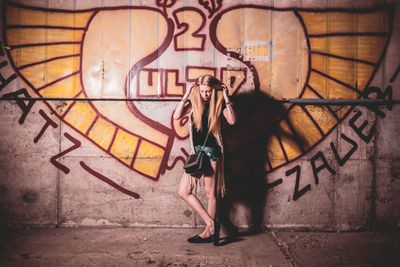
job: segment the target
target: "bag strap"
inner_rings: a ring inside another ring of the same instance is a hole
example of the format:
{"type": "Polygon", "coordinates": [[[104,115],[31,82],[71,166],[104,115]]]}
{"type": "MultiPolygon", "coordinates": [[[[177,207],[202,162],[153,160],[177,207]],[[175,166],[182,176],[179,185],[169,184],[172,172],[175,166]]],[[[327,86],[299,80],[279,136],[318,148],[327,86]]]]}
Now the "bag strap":
{"type": "Polygon", "coordinates": [[[205,146],[207,140],[210,133],[209,131],[204,142],[203,146],[205,146]]]}

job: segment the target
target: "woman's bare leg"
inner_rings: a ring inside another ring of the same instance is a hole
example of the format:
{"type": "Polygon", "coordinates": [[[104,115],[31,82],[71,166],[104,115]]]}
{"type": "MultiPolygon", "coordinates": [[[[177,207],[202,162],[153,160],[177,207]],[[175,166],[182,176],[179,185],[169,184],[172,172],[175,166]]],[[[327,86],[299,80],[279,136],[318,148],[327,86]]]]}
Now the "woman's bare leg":
{"type": "MultiPolygon", "coordinates": [[[[189,175],[185,173],[182,177],[180,183],[178,193],[179,196],[184,200],[197,212],[207,225],[208,228],[211,227],[213,228],[213,219],[196,196],[192,193],[193,187],[194,186],[190,187],[190,179],[192,179],[192,186],[195,182],[194,178],[189,175]]],[[[200,236],[203,237],[208,237],[206,236],[200,236]]]]}
{"type": "Polygon", "coordinates": [[[205,186],[205,190],[208,202],[208,212],[210,216],[214,219],[215,218],[216,208],[216,195],[215,190],[216,182],[216,178],[217,162],[215,161],[211,161],[211,165],[213,170],[213,173],[208,176],[204,176],[205,186]]]}
{"type": "MultiPolygon", "coordinates": [[[[213,170],[212,174],[208,175],[209,176],[204,176],[205,191],[208,203],[207,204],[207,209],[208,213],[213,219],[215,218],[216,210],[216,199],[215,188],[216,178],[217,162],[215,161],[211,161],[211,165],[213,170]]],[[[211,230],[210,228],[211,227],[207,227],[201,235],[207,237],[211,235],[214,231],[213,230],[213,226],[211,230]],[[212,230],[212,233],[209,231],[212,230]]]]}

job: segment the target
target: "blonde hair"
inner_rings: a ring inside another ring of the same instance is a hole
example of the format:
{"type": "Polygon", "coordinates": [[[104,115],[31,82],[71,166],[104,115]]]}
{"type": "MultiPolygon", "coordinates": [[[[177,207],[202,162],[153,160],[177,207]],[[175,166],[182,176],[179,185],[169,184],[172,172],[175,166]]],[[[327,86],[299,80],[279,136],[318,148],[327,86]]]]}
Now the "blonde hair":
{"type": "Polygon", "coordinates": [[[191,103],[193,111],[193,122],[195,127],[199,132],[202,128],[202,115],[204,111],[205,107],[205,103],[203,99],[200,94],[200,85],[204,85],[209,86],[212,90],[209,108],[208,123],[208,127],[209,131],[213,134],[217,134],[221,131],[220,126],[220,115],[222,110],[223,98],[223,86],[224,84],[215,77],[207,74],[198,77],[195,82],[191,92],[189,96],[191,103]]]}

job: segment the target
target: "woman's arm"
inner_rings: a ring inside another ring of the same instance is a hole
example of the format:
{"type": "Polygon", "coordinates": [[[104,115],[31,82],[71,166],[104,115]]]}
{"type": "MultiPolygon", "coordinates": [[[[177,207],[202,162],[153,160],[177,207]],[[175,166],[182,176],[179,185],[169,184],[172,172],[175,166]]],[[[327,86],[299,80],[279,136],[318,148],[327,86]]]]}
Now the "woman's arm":
{"type": "Polygon", "coordinates": [[[182,118],[185,113],[185,111],[188,109],[184,108],[187,106],[188,98],[192,89],[193,85],[192,83],[189,88],[185,94],[182,99],[177,106],[174,112],[173,117],[176,120],[178,120],[182,118]]]}
{"type": "Polygon", "coordinates": [[[234,125],[236,123],[237,119],[237,117],[232,103],[229,99],[228,94],[228,90],[226,86],[224,86],[223,91],[226,107],[223,111],[223,114],[225,118],[230,125],[234,125]]]}

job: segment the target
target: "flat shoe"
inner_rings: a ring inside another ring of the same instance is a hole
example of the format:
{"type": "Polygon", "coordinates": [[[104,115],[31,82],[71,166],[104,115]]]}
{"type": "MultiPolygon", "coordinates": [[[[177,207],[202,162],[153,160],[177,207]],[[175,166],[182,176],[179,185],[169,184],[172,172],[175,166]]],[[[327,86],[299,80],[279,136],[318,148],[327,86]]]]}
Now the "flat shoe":
{"type": "Polygon", "coordinates": [[[188,242],[193,243],[210,243],[214,242],[214,237],[213,235],[209,237],[205,238],[203,238],[198,235],[191,237],[187,239],[188,242]]]}
{"type": "Polygon", "coordinates": [[[213,241],[212,241],[214,245],[214,246],[218,246],[219,242],[220,235],[220,231],[221,223],[216,220],[214,220],[214,234],[212,235],[213,239],[213,241]]]}

